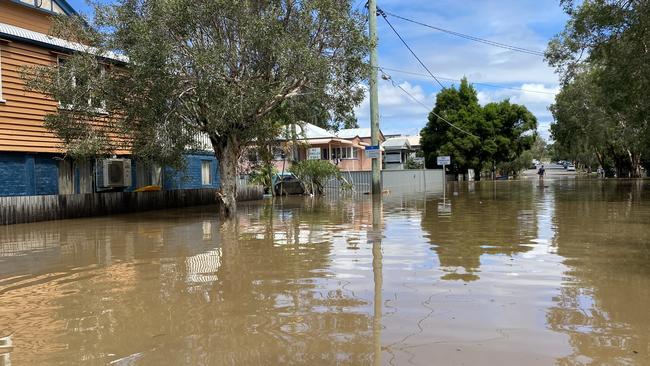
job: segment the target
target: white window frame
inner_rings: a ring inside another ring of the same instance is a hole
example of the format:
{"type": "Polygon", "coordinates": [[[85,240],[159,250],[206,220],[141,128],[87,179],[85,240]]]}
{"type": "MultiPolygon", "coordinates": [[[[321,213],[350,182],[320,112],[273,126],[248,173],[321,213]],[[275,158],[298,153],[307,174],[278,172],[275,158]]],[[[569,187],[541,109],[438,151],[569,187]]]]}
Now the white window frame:
{"type": "Polygon", "coordinates": [[[42,6],[42,1],[38,0],[19,0],[19,2],[35,8],[41,10],[51,13],[65,15],[65,11],[62,9],[60,5],[55,2],[55,0],[50,0],[50,7],[46,8],[42,6]]]}
{"type": "MultiPolygon", "coordinates": [[[[100,103],[100,107],[94,108],[94,112],[98,114],[107,114],[106,107],[106,100],[102,100],[100,103]]],[[[100,63],[101,67],[100,68],[101,77],[105,77],[107,65],[100,63]]],[[[58,104],[60,109],[73,110],[72,106],[68,105],[63,105],[59,100],[58,104]]],[[[60,65],[61,61],[65,59],[65,57],[57,56],[57,65],[60,65]]],[[[88,102],[88,106],[92,107],[93,103],[92,97],[89,97],[88,102]]],[[[73,75],[72,82],[74,87],[76,87],[76,77],[77,76],[73,75]]]]}
{"type": "Polygon", "coordinates": [[[207,186],[212,185],[212,161],[210,160],[201,160],[201,182],[203,186],[207,186]],[[206,170],[206,166],[207,168],[207,173],[206,170]]]}
{"type": "Polygon", "coordinates": [[[336,147],[332,148],[332,159],[349,160],[359,159],[358,158],[358,151],[354,147],[350,147],[349,146],[345,147],[336,147]]]}
{"type": "Polygon", "coordinates": [[[3,97],[3,91],[2,72],[2,52],[3,50],[2,43],[0,43],[0,103],[5,103],[6,101],[3,97]]]}

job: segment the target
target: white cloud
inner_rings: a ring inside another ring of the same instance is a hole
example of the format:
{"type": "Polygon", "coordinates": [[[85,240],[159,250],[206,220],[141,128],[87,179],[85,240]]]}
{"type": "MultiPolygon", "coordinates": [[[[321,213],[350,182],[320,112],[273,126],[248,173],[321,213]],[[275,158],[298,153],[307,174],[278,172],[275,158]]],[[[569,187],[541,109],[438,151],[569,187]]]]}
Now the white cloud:
{"type": "MultiPolygon", "coordinates": [[[[485,83],[523,90],[502,89],[476,84],[480,103],[484,104],[509,98],[511,102],[525,105],[538,119],[538,130],[543,137],[548,138],[548,130],[552,117],[548,109],[559,89],[557,76],[540,56],[515,52],[463,39],[389,16],[391,22],[427,66],[435,75],[456,80],[466,75],[470,83],[485,83]]],[[[561,31],[567,18],[556,0],[441,0],[434,2],[427,0],[385,0],[380,5],[383,10],[439,27],[503,43],[540,51],[544,51],[549,39],[555,34],[561,31]]],[[[382,128],[384,132],[416,133],[426,124],[428,111],[388,83],[380,80],[379,96],[382,128]]],[[[379,18],[379,64],[383,67],[425,74],[427,73],[399,40],[385,22],[379,18]]],[[[434,107],[436,93],[440,88],[435,81],[424,75],[411,75],[388,70],[389,74],[406,89],[429,107],[434,107]]],[[[369,106],[367,100],[357,109],[360,125],[368,126],[369,106]]],[[[441,80],[445,86],[458,85],[458,81],[441,80]]]]}

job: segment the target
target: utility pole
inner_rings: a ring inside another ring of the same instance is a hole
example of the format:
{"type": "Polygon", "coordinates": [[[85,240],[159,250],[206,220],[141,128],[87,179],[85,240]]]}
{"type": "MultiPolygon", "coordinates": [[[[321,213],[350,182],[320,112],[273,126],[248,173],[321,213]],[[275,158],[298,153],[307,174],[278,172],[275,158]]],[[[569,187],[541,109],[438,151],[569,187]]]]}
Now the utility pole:
{"type": "MultiPolygon", "coordinates": [[[[377,46],[378,42],[377,31],[377,11],[376,0],[368,0],[369,34],[371,43],[370,60],[371,72],[369,82],[371,134],[371,144],[374,146],[380,146],[379,136],[380,132],[379,127],[378,92],[377,85],[378,65],[377,46]]],[[[379,157],[372,160],[372,194],[381,194],[381,178],[380,174],[381,160],[381,150],[379,147],[379,157]]]]}

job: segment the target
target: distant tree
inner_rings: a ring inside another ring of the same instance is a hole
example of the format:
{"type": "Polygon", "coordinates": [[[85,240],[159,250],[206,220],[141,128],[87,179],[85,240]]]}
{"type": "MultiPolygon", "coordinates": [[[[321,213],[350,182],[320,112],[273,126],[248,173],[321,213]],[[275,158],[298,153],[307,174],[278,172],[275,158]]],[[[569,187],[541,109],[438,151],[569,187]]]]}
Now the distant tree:
{"type": "Polygon", "coordinates": [[[648,41],[648,30],[650,26],[650,1],[587,0],[583,1],[562,0],[561,4],[570,18],[566,24],[565,29],[550,42],[546,54],[549,64],[555,67],[561,78],[563,87],[555,106],[556,121],[554,133],[559,137],[558,147],[570,151],[574,157],[587,151],[597,155],[601,165],[611,160],[621,175],[636,177],[640,176],[643,159],[650,154],[650,125],[647,117],[650,113],[650,99],[646,97],[650,84],[648,41]],[[583,128],[584,134],[575,134],[572,141],[560,137],[587,126],[583,128]],[[604,144],[602,139],[591,135],[600,131],[612,140],[604,144]],[[574,94],[581,101],[581,105],[569,96],[574,94]],[[601,114],[593,120],[595,114],[601,114]]]}
{"type": "Polygon", "coordinates": [[[532,158],[541,161],[547,158],[548,158],[547,151],[547,144],[545,140],[539,136],[537,136],[537,137],[533,143],[531,150],[532,158]]]}
{"type": "Polygon", "coordinates": [[[479,137],[467,134],[485,127],[484,116],[475,90],[464,77],[458,89],[454,87],[444,89],[437,94],[435,107],[429,115],[427,124],[421,132],[421,144],[425,159],[426,166],[432,168],[436,166],[436,157],[440,155],[450,155],[452,160],[449,169],[455,173],[462,173],[471,168],[480,171],[482,167],[481,141],[479,137]],[[441,116],[455,126],[455,128],[437,116],[441,116]]]}
{"type": "Polygon", "coordinates": [[[469,169],[474,169],[478,174],[486,168],[493,169],[500,163],[513,161],[526,150],[530,149],[535,138],[536,119],[524,106],[513,104],[506,100],[498,103],[491,103],[482,108],[478,102],[477,92],[464,77],[458,89],[454,87],[444,89],[436,96],[436,104],[426,126],[421,132],[421,140],[426,166],[431,168],[436,166],[436,157],[440,155],[451,155],[452,163],[449,169],[454,173],[463,174],[469,169]],[[447,122],[437,116],[443,117],[447,122]]]}
{"type": "Polygon", "coordinates": [[[616,119],[616,113],[607,103],[608,96],[604,94],[597,81],[599,70],[593,69],[582,71],[574,76],[571,81],[567,82],[557,96],[555,102],[550,108],[555,120],[551,127],[551,133],[554,140],[556,151],[566,159],[588,166],[596,163],[603,167],[615,166],[620,177],[632,168],[628,156],[628,149],[635,149],[636,142],[629,141],[639,137],[630,136],[616,119]]]}
{"type": "Polygon", "coordinates": [[[352,8],[352,0],[244,1],[220,0],[120,0],[108,5],[96,5],[93,20],[85,23],[63,21],[56,34],[96,48],[69,55],[64,65],[31,69],[30,86],[61,101],[67,107],[49,116],[47,126],[60,136],[69,150],[88,155],[109,153],[116,148],[110,144],[116,132],[128,136],[127,144],[135,155],[148,159],[180,164],[183,153],[199,134],[207,135],[220,165],[222,213],[229,216],[235,212],[237,161],[244,148],[254,141],[279,134],[276,112],[290,116],[289,121],[297,121],[307,107],[318,120],[349,121],[354,106],[364,98],[361,83],[369,72],[365,59],[369,45],[363,16],[352,8]],[[121,68],[109,68],[105,74],[97,72],[101,57],[111,51],[129,59],[121,68]],[[106,129],[88,123],[88,118],[97,115],[97,107],[87,105],[91,95],[102,101],[102,118],[106,129]],[[84,83],[60,82],[74,79],[84,83]]]}

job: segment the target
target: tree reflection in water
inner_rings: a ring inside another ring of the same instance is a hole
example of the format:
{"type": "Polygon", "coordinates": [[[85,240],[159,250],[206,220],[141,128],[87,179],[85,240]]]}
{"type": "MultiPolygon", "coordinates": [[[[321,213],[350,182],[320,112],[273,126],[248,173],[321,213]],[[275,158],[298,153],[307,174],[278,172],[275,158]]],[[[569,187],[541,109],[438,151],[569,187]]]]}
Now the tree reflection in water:
{"type": "MultiPolygon", "coordinates": [[[[146,220],[129,221],[129,217],[90,219],[79,225],[40,224],[41,237],[56,237],[56,244],[35,250],[31,247],[14,250],[0,259],[2,263],[9,263],[15,279],[14,287],[2,287],[5,291],[0,301],[0,323],[18,336],[12,360],[19,364],[77,363],[104,364],[113,361],[149,364],[258,364],[369,364],[373,357],[372,316],[368,299],[354,297],[329,270],[334,229],[342,231],[369,224],[370,210],[337,210],[317,203],[304,205],[242,209],[236,220],[220,223],[210,213],[188,210],[145,214],[146,220]],[[30,254],[28,262],[18,256],[30,254]],[[32,309],[26,315],[21,309],[32,309]],[[324,218],[321,210],[329,210],[324,218]],[[62,273],[53,278],[51,272],[62,273]]],[[[24,232],[16,225],[13,238],[35,235],[34,225],[24,232]]]]}
{"type": "MultiPolygon", "coordinates": [[[[536,237],[537,225],[535,218],[535,207],[531,198],[534,188],[531,184],[516,190],[500,189],[496,191],[489,187],[479,190],[468,189],[468,185],[450,185],[452,193],[457,191],[458,195],[450,194],[443,208],[442,200],[427,200],[422,211],[421,227],[428,235],[433,250],[437,253],[444,280],[460,280],[468,282],[478,280],[481,266],[481,256],[485,254],[501,254],[510,256],[531,250],[530,240],[536,237]],[[470,199],[465,196],[472,195],[470,199]]],[[[485,186],[495,183],[481,182],[485,186]]]]}
{"type": "Polygon", "coordinates": [[[569,268],[564,285],[554,299],[555,305],[547,311],[547,321],[550,328],[569,335],[574,353],[557,361],[561,365],[590,364],[608,365],[621,364],[650,364],[650,288],[647,284],[650,277],[650,231],[646,228],[650,220],[650,209],[647,202],[650,198],[650,191],[647,186],[639,181],[618,182],[600,182],[595,190],[588,182],[564,182],[556,197],[556,215],[555,224],[557,228],[555,243],[569,268]]]}

